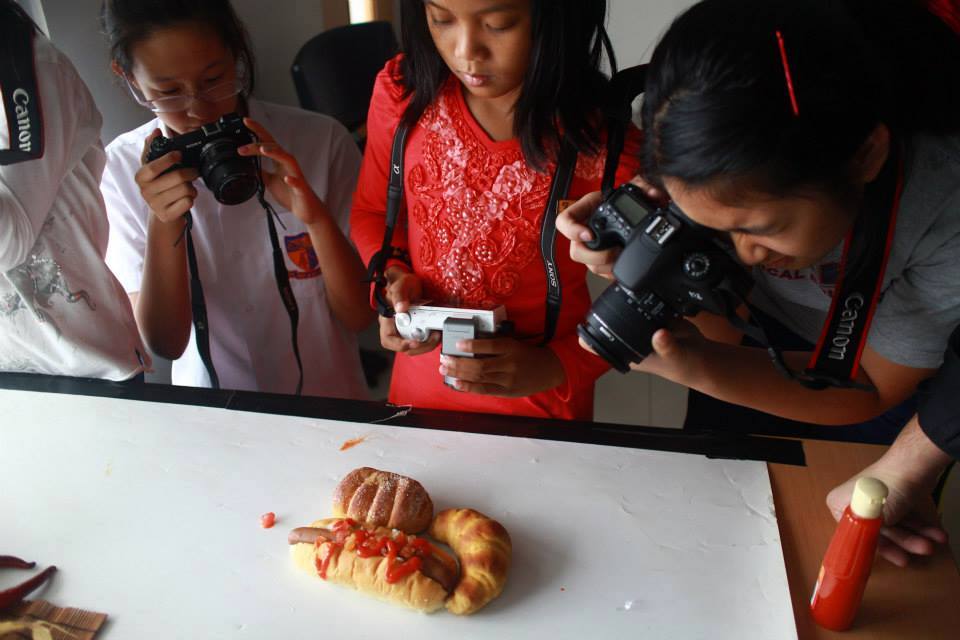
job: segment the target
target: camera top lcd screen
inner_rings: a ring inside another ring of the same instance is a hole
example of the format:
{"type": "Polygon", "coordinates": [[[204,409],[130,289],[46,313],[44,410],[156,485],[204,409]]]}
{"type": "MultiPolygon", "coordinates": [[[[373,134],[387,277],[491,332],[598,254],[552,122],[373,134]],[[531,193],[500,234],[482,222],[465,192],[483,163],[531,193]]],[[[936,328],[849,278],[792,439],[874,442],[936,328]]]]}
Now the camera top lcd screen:
{"type": "Polygon", "coordinates": [[[614,208],[629,222],[631,226],[637,226],[644,218],[648,212],[635,198],[628,193],[622,193],[613,203],[614,208]]]}

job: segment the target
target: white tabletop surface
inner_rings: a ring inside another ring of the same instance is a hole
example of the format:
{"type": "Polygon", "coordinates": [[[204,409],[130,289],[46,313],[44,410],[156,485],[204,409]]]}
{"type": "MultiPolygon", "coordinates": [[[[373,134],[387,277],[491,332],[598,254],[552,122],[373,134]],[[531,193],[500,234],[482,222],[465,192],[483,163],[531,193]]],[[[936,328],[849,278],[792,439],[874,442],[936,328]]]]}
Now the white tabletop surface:
{"type": "MultiPolygon", "coordinates": [[[[29,392],[0,390],[0,552],[60,567],[51,586],[37,595],[62,606],[75,606],[110,614],[102,638],[502,638],[782,639],[797,638],[768,475],[764,463],[709,460],[701,456],[228,411],[220,409],[29,392]],[[437,508],[472,507],[498,519],[510,532],[515,553],[504,595],[475,616],[460,618],[443,611],[427,616],[374,600],[298,571],[288,557],[287,530],[330,515],[332,489],[343,475],[361,465],[412,475],[428,489],[437,508]],[[278,525],[269,530],[259,527],[260,514],[275,511],[278,525]],[[345,440],[366,437],[356,447],[340,451],[345,440]]],[[[0,589],[21,581],[28,572],[0,572],[0,589]]]]}

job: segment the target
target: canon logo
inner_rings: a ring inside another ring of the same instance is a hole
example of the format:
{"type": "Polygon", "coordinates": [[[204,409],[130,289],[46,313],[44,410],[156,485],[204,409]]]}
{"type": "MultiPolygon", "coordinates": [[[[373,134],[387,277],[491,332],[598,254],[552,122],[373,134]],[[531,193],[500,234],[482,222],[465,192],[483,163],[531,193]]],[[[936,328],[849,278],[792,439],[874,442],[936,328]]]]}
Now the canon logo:
{"type": "Polygon", "coordinates": [[[847,348],[850,342],[850,336],[853,332],[854,325],[859,316],[859,311],[864,305],[864,295],[855,292],[845,299],[844,304],[836,330],[830,342],[830,350],[827,357],[834,360],[845,360],[847,348]]]}
{"type": "Polygon", "coordinates": [[[28,108],[30,101],[30,97],[26,90],[19,88],[13,92],[12,96],[15,106],[14,110],[16,117],[17,131],[15,136],[18,146],[21,151],[28,152],[32,151],[32,131],[28,108]]]}

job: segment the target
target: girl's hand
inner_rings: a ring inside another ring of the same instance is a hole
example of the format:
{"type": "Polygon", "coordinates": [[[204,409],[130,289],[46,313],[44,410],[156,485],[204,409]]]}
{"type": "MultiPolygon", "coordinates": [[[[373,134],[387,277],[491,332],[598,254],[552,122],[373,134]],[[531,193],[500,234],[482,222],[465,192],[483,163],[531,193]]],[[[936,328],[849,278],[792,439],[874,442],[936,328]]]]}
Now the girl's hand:
{"type": "MultiPolygon", "coordinates": [[[[612,268],[620,252],[620,248],[613,248],[601,251],[593,251],[582,244],[594,239],[594,234],[586,224],[587,220],[603,200],[601,192],[597,191],[586,195],[559,214],[557,220],[557,230],[570,240],[570,255],[572,260],[584,264],[595,274],[608,279],[613,279],[612,268]]],[[[639,187],[653,200],[659,202],[664,199],[665,194],[638,175],[630,181],[639,187]]]]}
{"type": "MultiPolygon", "coordinates": [[[[712,343],[699,330],[695,325],[686,320],[681,320],[668,329],[658,329],[651,338],[653,351],[639,363],[631,363],[632,370],[653,374],[686,386],[694,386],[703,371],[702,358],[712,343]]],[[[581,337],[580,342],[582,348],[595,353],[581,337]]]]}
{"type": "Polygon", "coordinates": [[[178,151],[171,152],[150,162],[145,162],[151,142],[162,133],[156,128],[145,140],[141,157],[142,165],[134,177],[144,200],[157,219],[164,223],[169,223],[177,220],[190,210],[197,195],[197,189],[190,183],[199,177],[199,172],[193,168],[170,169],[182,160],[182,153],[178,151]]]}
{"type": "MultiPolygon", "coordinates": [[[[411,302],[421,300],[422,296],[422,282],[418,276],[400,267],[392,266],[386,270],[385,275],[387,282],[384,293],[387,300],[397,313],[403,313],[409,310],[411,302]]],[[[440,342],[441,336],[440,332],[433,331],[426,342],[404,339],[397,330],[394,318],[387,318],[380,315],[379,320],[381,342],[383,347],[392,351],[406,353],[410,355],[418,355],[430,352],[437,347],[440,342]]]]}
{"type": "Polygon", "coordinates": [[[260,156],[274,160],[274,171],[261,170],[266,189],[283,207],[292,212],[306,225],[314,224],[331,216],[325,204],[315,193],[307,182],[295,157],[281,147],[263,126],[251,118],[244,118],[244,124],[259,137],[259,141],[239,147],[237,152],[241,156],[260,156]]]}
{"type": "Polygon", "coordinates": [[[454,388],[463,392],[508,397],[522,397],[557,387],[565,381],[565,373],[558,357],[547,347],[533,346],[510,337],[467,340],[458,342],[457,347],[460,351],[485,356],[478,359],[441,355],[440,375],[455,377],[454,388]]]}
{"type": "Polygon", "coordinates": [[[902,470],[888,464],[882,458],[878,462],[831,490],[825,501],[835,520],[839,520],[851,499],[856,480],[862,476],[878,478],[886,484],[890,491],[883,508],[885,526],[881,528],[881,536],[878,546],[878,554],[899,567],[906,567],[914,557],[932,555],[938,546],[947,543],[947,533],[939,524],[914,508],[922,501],[928,500],[938,478],[934,477],[928,482],[920,482],[910,478],[902,470]]]}

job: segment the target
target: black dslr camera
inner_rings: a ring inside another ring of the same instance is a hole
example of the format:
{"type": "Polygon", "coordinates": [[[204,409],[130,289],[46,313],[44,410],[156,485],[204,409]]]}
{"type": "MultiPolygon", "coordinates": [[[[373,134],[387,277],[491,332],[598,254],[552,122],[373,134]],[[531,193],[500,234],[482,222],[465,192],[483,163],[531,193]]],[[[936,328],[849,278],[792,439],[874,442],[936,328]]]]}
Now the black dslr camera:
{"type": "Polygon", "coordinates": [[[147,162],[152,161],[172,151],[181,151],[182,161],[170,170],[184,167],[197,168],[205,184],[219,202],[226,205],[235,205],[247,201],[258,191],[260,184],[258,164],[255,157],[238,156],[237,151],[239,147],[256,141],[253,134],[243,123],[242,118],[234,112],[220,117],[217,121],[204,125],[198,130],[171,138],[160,136],[152,141],[147,154],[147,162]]]}
{"type": "Polygon", "coordinates": [[[578,333],[589,346],[619,371],[627,372],[631,363],[641,361],[652,351],[651,340],[654,333],[682,316],[691,316],[703,310],[729,317],[745,298],[752,285],[752,278],[733,259],[715,232],[692,221],[672,203],[666,207],[658,207],[637,187],[628,183],[613,191],[589,218],[588,223],[596,238],[585,245],[596,251],[620,245],[624,249],[614,264],[613,273],[617,281],[602,293],[594,303],[584,323],[578,326],[578,333]]]}

